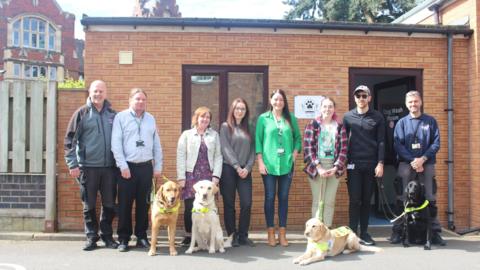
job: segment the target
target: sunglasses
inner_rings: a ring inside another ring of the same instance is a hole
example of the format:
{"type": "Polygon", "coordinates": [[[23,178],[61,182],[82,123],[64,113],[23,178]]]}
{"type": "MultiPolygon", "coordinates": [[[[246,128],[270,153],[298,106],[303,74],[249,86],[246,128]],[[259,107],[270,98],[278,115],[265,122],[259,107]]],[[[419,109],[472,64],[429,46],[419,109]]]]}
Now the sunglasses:
{"type": "Polygon", "coordinates": [[[362,99],[360,98],[364,99],[367,99],[368,97],[368,95],[366,94],[355,94],[355,97],[358,99],[362,99]]]}

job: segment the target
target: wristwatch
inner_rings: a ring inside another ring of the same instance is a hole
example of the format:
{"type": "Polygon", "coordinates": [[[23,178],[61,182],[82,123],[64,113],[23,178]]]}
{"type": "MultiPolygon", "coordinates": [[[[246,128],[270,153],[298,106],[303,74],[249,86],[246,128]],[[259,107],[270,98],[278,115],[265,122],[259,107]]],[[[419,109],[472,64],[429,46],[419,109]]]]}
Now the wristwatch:
{"type": "Polygon", "coordinates": [[[424,162],[425,162],[429,159],[425,156],[423,156],[421,157],[424,162]]]}

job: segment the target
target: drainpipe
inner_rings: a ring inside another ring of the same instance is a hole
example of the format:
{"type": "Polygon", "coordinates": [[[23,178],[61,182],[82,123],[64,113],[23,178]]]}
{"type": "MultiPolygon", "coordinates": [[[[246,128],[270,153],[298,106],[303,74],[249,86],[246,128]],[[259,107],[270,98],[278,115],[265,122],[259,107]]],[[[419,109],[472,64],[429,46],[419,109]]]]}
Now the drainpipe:
{"type": "Polygon", "coordinates": [[[447,108],[446,110],[448,114],[448,158],[447,162],[448,166],[448,207],[447,211],[448,223],[448,229],[455,231],[454,218],[454,190],[453,159],[453,105],[453,71],[452,73],[453,65],[453,36],[450,34],[448,34],[447,64],[447,89],[448,97],[447,108]]]}

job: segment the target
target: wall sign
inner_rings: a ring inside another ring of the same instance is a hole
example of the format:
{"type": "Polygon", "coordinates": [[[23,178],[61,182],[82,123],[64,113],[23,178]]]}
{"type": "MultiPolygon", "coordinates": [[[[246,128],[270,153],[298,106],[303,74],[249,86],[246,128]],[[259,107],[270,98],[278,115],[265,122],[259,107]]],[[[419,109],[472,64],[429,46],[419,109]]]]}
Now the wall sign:
{"type": "Polygon", "coordinates": [[[295,96],[294,99],[295,116],[299,119],[312,119],[319,115],[320,111],[320,104],[324,97],[325,96],[295,96]]]}

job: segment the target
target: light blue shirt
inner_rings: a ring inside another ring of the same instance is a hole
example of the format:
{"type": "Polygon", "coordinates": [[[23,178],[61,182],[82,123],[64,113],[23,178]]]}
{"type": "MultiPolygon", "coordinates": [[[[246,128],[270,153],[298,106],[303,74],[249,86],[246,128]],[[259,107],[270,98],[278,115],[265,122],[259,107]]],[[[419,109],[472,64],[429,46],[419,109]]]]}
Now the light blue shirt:
{"type": "Polygon", "coordinates": [[[121,112],[116,115],[113,123],[112,134],[111,149],[115,158],[117,166],[122,170],[129,168],[127,162],[138,163],[154,160],[154,171],[161,171],[163,164],[163,157],[160,139],[158,134],[154,117],[146,111],[141,117],[136,117],[134,112],[132,109],[128,109],[121,112]],[[143,142],[143,146],[137,146],[138,142],[143,142]]]}

